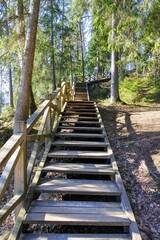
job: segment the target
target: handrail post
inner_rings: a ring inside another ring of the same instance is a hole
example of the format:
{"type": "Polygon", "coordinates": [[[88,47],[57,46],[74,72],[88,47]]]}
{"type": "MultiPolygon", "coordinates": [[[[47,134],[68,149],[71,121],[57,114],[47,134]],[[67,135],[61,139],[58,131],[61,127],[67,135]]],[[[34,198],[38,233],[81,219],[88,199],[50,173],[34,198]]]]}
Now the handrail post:
{"type": "MultiPolygon", "coordinates": [[[[27,191],[27,135],[26,126],[26,122],[22,121],[15,121],[14,124],[14,133],[23,133],[23,142],[21,146],[21,153],[14,171],[14,195],[18,194],[16,193],[21,193],[25,195],[27,191]]],[[[15,218],[17,217],[19,212],[22,205],[22,203],[18,205],[15,210],[15,218]]]]}
{"type": "MultiPolygon", "coordinates": [[[[49,111],[46,122],[45,130],[46,134],[50,134],[52,130],[52,126],[51,115],[51,108],[49,105],[49,111]]],[[[46,149],[50,138],[45,138],[45,147],[46,149]]]]}

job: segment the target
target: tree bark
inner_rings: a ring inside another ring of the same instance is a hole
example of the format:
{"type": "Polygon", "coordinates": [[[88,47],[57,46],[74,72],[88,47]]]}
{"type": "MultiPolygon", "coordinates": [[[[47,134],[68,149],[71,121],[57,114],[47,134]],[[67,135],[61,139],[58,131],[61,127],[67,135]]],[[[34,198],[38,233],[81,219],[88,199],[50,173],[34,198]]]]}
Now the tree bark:
{"type": "Polygon", "coordinates": [[[13,91],[12,78],[12,69],[10,64],[9,69],[9,103],[10,107],[14,108],[13,107],[13,91]]]}
{"type": "Polygon", "coordinates": [[[53,23],[54,19],[53,12],[53,5],[51,0],[51,7],[50,5],[51,11],[51,38],[52,52],[51,56],[52,60],[52,86],[53,92],[56,88],[56,82],[55,67],[55,53],[54,49],[55,45],[54,36],[54,28],[53,23]]]}
{"type": "MultiPolygon", "coordinates": [[[[118,64],[117,66],[118,58],[118,53],[119,52],[115,51],[114,47],[113,47],[111,55],[111,103],[113,103],[119,100],[119,91],[118,74],[118,64]]],[[[115,30],[116,20],[116,16],[114,12],[112,15],[112,37],[111,41],[114,42],[115,42],[115,30]]]]}
{"type": "Polygon", "coordinates": [[[29,110],[30,108],[30,114],[32,114],[36,111],[37,107],[35,101],[33,92],[32,87],[31,85],[30,96],[30,105],[29,110]]]}
{"type": "Polygon", "coordinates": [[[81,54],[82,68],[82,79],[84,83],[85,80],[85,72],[84,59],[84,55],[83,40],[82,25],[81,20],[79,24],[80,36],[81,50],[81,54]]]}
{"type": "Polygon", "coordinates": [[[23,0],[18,0],[17,11],[18,16],[17,25],[18,41],[18,55],[20,67],[21,72],[22,72],[23,60],[24,53],[25,41],[25,26],[24,13],[24,9],[23,0]]]}
{"type": "Polygon", "coordinates": [[[15,116],[15,121],[26,121],[29,115],[29,99],[31,88],[31,83],[33,66],[35,49],[36,41],[37,26],[38,22],[38,18],[40,2],[39,0],[31,0],[30,3],[30,10],[29,25],[27,34],[24,54],[22,70],[21,77],[21,82],[20,91],[17,104],[15,116]]]}

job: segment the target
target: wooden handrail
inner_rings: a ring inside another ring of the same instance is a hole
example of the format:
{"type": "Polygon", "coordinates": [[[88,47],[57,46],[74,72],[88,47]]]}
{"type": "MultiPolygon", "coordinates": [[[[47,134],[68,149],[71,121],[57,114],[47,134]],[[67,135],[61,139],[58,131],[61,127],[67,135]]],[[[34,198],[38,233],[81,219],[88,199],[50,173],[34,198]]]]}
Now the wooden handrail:
{"type": "Polygon", "coordinates": [[[0,150],[0,169],[2,173],[0,180],[0,201],[2,200],[13,176],[16,176],[16,180],[17,184],[15,187],[15,196],[10,199],[6,204],[0,211],[0,223],[1,225],[8,215],[21,204],[25,197],[26,192],[28,189],[31,178],[35,164],[36,157],[40,146],[45,141],[47,147],[52,132],[59,115],[66,100],[72,96],[72,87],[66,82],[62,82],[60,87],[57,88],[51,95],[49,100],[45,100],[39,107],[31,116],[26,123],[16,123],[20,126],[18,133],[14,133],[8,141],[4,145],[0,150]],[[35,141],[33,149],[30,156],[29,161],[27,161],[26,156],[26,142],[28,138],[35,141]],[[31,134],[31,131],[35,125],[39,125],[37,134],[31,134]],[[24,187],[18,186],[17,187],[19,179],[18,171],[25,171],[21,172],[19,185],[22,180],[24,187]],[[25,128],[23,133],[22,129],[23,125],[25,128]],[[25,178],[26,175],[26,181],[23,177],[25,178]]]}

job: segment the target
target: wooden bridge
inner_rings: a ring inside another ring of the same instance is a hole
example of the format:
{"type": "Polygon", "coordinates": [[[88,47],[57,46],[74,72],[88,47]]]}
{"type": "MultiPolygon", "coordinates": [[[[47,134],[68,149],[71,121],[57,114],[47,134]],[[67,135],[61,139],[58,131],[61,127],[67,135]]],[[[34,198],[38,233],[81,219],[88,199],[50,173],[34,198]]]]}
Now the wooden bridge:
{"type": "Polygon", "coordinates": [[[139,240],[141,239],[135,219],[127,197],[117,165],[97,106],[95,102],[89,100],[87,85],[83,83],[76,84],[75,88],[71,88],[68,83],[62,83],[61,87],[56,90],[52,95],[49,100],[46,100],[34,114],[30,118],[26,123],[17,123],[17,129],[23,129],[23,131],[15,133],[0,151],[1,156],[0,167],[3,169],[0,182],[0,199],[2,200],[5,195],[6,190],[14,173],[14,181],[15,189],[14,196],[4,206],[0,212],[1,224],[11,212],[16,208],[16,221],[15,226],[8,240],[20,239],[25,240],[115,240],[139,240]],[[28,160],[26,156],[27,145],[29,141],[35,141],[33,148],[28,160]],[[37,153],[43,150],[43,156],[38,162],[37,158],[37,153]],[[33,134],[33,130],[39,123],[37,134],[33,134]]]}

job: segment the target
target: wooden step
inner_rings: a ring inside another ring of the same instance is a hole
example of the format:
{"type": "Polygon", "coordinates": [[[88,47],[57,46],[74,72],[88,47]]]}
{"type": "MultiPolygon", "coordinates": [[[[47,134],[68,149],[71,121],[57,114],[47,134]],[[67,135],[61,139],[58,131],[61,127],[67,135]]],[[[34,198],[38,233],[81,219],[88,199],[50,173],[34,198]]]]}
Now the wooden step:
{"type": "Polygon", "coordinates": [[[83,225],[90,226],[88,225],[97,226],[129,226],[130,222],[125,213],[121,208],[100,208],[92,207],[88,208],[84,207],[75,207],[71,206],[61,207],[48,207],[36,206],[32,205],[29,209],[25,218],[23,221],[24,224],[51,224],[56,225],[54,224],[61,225],[83,225]]]}
{"type": "Polygon", "coordinates": [[[107,175],[114,176],[115,174],[115,169],[114,171],[110,164],[86,164],[78,163],[74,164],[70,163],[47,163],[45,167],[44,167],[42,171],[45,172],[64,172],[68,173],[85,174],[90,174],[103,175],[107,175]]]}
{"type": "Polygon", "coordinates": [[[57,137],[67,137],[82,138],[96,138],[94,139],[98,138],[102,139],[106,136],[103,134],[96,134],[92,133],[94,134],[90,133],[92,134],[86,133],[88,134],[84,133],[72,133],[62,132],[61,134],[61,132],[54,135],[57,137]]]}
{"type": "Polygon", "coordinates": [[[86,158],[91,159],[89,158],[94,159],[110,159],[112,155],[104,151],[74,151],[76,150],[72,151],[68,151],[61,150],[57,151],[51,152],[48,154],[48,157],[54,158],[52,157],[63,158],[86,158]]]}
{"type": "Polygon", "coordinates": [[[71,103],[67,102],[67,106],[76,106],[89,107],[95,107],[95,103],[85,103],[81,101],[77,102],[79,101],[74,101],[77,103],[71,103]]]}
{"type": "Polygon", "coordinates": [[[26,217],[23,222],[25,224],[51,224],[56,225],[54,224],[61,225],[83,225],[102,226],[100,225],[107,226],[129,226],[129,220],[124,216],[126,215],[122,212],[116,213],[116,211],[100,214],[89,214],[87,213],[83,214],[75,212],[76,213],[70,213],[66,214],[62,212],[58,214],[59,213],[50,213],[52,212],[45,213],[41,212],[41,208],[39,208],[39,212],[36,212],[28,213],[26,217]]]}
{"type": "Polygon", "coordinates": [[[94,110],[95,110],[95,106],[69,106],[67,105],[65,109],[80,109],[91,110],[89,109],[94,110]]]}
{"type": "Polygon", "coordinates": [[[88,99],[86,98],[75,97],[75,101],[76,100],[86,101],[88,99]]]}
{"type": "Polygon", "coordinates": [[[66,110],[66,107],[64,112],[77,112],[75,113],[79,112],[83,112],[92,113],[96,113],[97,112],[96,109],[86,109],[80,108],[78,109],[74,108],[76,109],[67,108],[66,110]]]}
{"type": "Polygon", "coordinates": [[[64,126],[62,125],[57,128],[62,129],[66,129],[79,130],[84,131],[82,130],[87,131],[92,131],[90,132],[98,131],[102,131],[102,128],[98,127],[82,127],[68,126],[64,126]]]}
{"type": "Polygon", "coordinates": [[[29,234],[25,233],[27,234],[23,234],[23,236],[21,236],[20,240],[131,240],[131,239],[128,234],[93,234],[56,234],[52,233],[34,234],[29,234]]]}
{"type": "Polygon", "coordinates": [[[100,142],[84,141],[69,141],[65,140],[65,141],[60,140],[62,141],[56,140],[58,141],[55,141],[51,144],[54,146],[67,146],[82,147],[107,147],[108,145],[104,142],[100,142]]]}
{"type": "Polygon", "coordinates": [[[54,193],[59,193],[84,195],[94,195],[113,196],[120,196],[120,191],[116,183],[111,181],[91,180],[68,179],[42,179],[44,180],[40,180],[39,185],[35,187],[35,191],[37,192],[54,193]]]}
{"type": "MultiPolygon", "coordinates": [[[[85,104],[95,104],[95,102],[93,101],[88,100],[88,101],[82,103],[85,104]]],[[[67,103],[78,104],[76,103],[81,103],[81,101],[67,101],[67,103]]]]}
{"type": "Polygon", "coordinates": [[[97,113],[92,112],[94,113],[88,112],[83,113],[85,112],[77,112],[71,111],[67,111],[62,113],[63,116],[68,115],[75,115],[88,116],[97,116],[97,113]]]}
{"type": "Polygon", "coordinates": [[[76,207],[82,207],[87,209],[90,208],[111,208],[109,209],[116,208],[121,208],[121,203],[119,202],[103,202],[81,201],[61,201],[43,200],[37,200],[31,205],[34,206],[32,205],[39,207],[37,206],[48,207],[71,207],[69,208],[76,207]]]}
{"type": "Polygon", "coordinates": [[[94,121],[99,121],[100,118],[98,117],[88,117],[78,116],[77,114],[77,117],[75,112],[75,116],[68,116],[70,115],[66,116],[68,115],[62,116],[62,119],[67,118],[81,120],[86,120],[91,121],[89,120],[94,121]]]}
{"type": "Polygon", "coordinates": [[[96,126],[101,124],[98,122],[86,121],[82,121],[76,120],[78,121],[73,121],[69,120],[71,121],[67,120],[69,121],[66,120],[62,121],[64,120],[60,121],[60,124],[65,124],[63,123],[68,124],[76,124],[89,125],[96,125],[96,126]]]}
{"type": "Polygon", "coordinates": [[[101,131],[103,130],[99,127],[82,127],[68,126],[59,126],[58,129],[68,129],[73,130],[88,131],[93,131],[93,132],[97,131],[101,131]]]}

